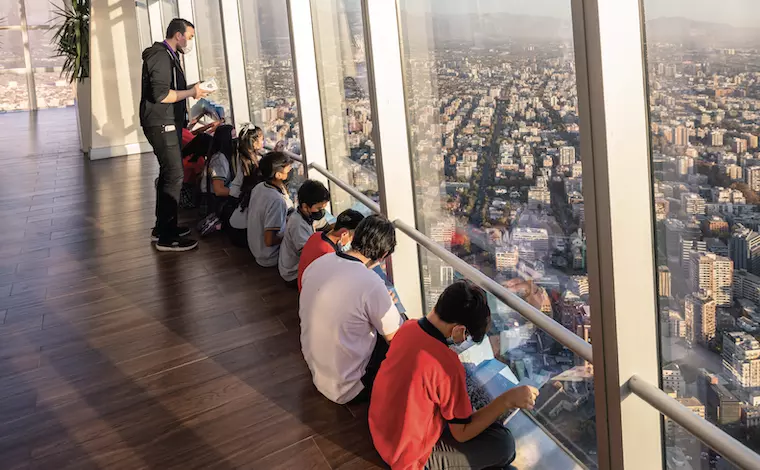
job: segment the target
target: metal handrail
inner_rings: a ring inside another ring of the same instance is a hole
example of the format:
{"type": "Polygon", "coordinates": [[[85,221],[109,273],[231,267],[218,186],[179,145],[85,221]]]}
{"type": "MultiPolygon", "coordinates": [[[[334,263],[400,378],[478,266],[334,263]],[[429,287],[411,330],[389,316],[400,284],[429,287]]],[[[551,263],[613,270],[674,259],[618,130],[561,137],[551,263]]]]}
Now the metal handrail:
{"type": "MultiPolygon", "coordinates": [[[[590,344],[568,330],[553,319],[531,305],[509,290],[453,254],[419,231],[402,221],[397,219],[393,222],[396,228],[420,245],[450,265],[465,277],[493,295],[569,349],[592,364],[592,348],[590,344]]],[[[360,202],[375,212],[380,213],[380,206],[369,198],[337,177],[319,164],[311,163],[307,166],[316,170],[360,202]]]]}
{"type": "Polygon", "coordinates": [[[566,347],[590,363],[593,363],[591,345],[553,319],[534,307],[514,293],[444,248],[431,239],[401,220],[397,219],[393,222],[396,228],[408,236],[421,246],[451,266],[466,278],[490,293],[566,347]]]}
{"type": "Polygon", "coordinates": [[[631,391],[661,413],[685,429],[709,447],[717,451],[720,455],[741,468],[748,469],[760,469],[760,455],[748,448],[713,424],[699,416],[655,386],[635,374],[628,380],[628,386],[631,391]]]}

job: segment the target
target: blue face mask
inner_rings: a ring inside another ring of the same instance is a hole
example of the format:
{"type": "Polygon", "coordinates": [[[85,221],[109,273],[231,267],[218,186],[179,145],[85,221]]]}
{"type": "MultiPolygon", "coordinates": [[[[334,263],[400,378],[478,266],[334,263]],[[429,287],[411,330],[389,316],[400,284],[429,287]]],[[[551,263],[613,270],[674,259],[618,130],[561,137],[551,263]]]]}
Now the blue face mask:
{"type": "Polygon", "coordinates": [[[343,253],[347,252],[351,250],[351,242],[349,242],[346,244],[341,246],[340,248],[343,253]]]}

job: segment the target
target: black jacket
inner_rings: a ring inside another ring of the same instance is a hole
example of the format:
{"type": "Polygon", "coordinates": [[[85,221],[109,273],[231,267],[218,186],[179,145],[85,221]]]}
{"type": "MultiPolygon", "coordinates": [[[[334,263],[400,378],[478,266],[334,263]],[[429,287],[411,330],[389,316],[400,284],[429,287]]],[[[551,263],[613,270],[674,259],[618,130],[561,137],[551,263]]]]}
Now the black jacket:
{"type": "Polygon", "coordinates": [[[178,53],[172,51],[162,42],[157,42],[143,51],[142,81],[140,107],[140,122],[142,127],[160,126],[173,124],[179,127],[184,127],[187,121],[187,113],[185,100],[174,103],[160,103],[166,97],[170,90],[187,90],[187,83],[179,59],[178,53]]]}

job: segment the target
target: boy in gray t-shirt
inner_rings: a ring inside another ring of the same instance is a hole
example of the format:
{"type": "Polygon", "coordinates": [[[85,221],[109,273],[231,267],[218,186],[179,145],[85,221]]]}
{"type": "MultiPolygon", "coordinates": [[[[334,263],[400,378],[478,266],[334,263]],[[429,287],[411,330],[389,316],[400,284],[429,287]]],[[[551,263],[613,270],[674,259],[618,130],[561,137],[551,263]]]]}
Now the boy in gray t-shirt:
{"type": "Polygon", "coordinates": [[[330,198],[329,190],[320,182],[313,180],[306,180],[298,190],[298,204],[297,209],[288,220],[283,240],[280,249],[278,266],[281,277],[288,283],[296,287],[298,268],[301,252],[308,239],[314,232],[314,222],[324,219],[326,213],[325,208],[330,198]]]}
{"type": "Polygon", "coordinates": [[[292,168],[292,160],[286,155],[280,152],[270,152],[262,158],[258,165],[266,181],[256,186],[251,192],[247,222],[247,235],[249,248],[259,265],[266,267],[277,266],[279,250],[283,239],[288,213],[294,208],[285,183],[292,168]]]}

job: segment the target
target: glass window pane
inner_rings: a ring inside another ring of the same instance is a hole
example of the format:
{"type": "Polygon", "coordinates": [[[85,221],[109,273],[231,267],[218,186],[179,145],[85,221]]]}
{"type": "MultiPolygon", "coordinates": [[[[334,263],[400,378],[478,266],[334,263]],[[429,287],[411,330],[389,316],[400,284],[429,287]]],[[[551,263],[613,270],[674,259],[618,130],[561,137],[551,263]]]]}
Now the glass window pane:
{"type": "Polygon", "coordinates": [[[74,96],[73,89],[66,78],[61,76],[61,68],[64,62],[64,58],[55,56],[55,46],[50,42],[54,35],[54,30],[50,29],[28,30],[32,65],[35,69],[34,73],[37,104],[37,108],[62,107],[74,105],[74,96]]]}
{"type": "Polygon", "coordinates": [[[38,108],[55,108],[75,105],[73,87],[68,80],[61,76],[59,71],[54,71],[36,70],[34,73],[37,104],[38,108]]]}
{"type": "Polygon", "coordinates": [[[280,0],[240,0],[239,5],[245,62],[246,78],[251,120],[264,130],[266,145],[271,146],[282,140],[286,142],[286,149],[300,154],[300,139],[293,67],[291,52],[287,11],[286,3],[280,0]]]}
{"type": "Polygon", "coordinates": [[[167,26],[172,19],[179,17],[178,9],[178,5],[176,0],[161,0],[160,4],[161,8],[162,20],[163,24],[167,26]]]}
{"type": "Polygon", "coordinates": [[[195,43],[199,60],[199,71],[201,80],[215,79],[219,89],[208,97],[207,99],[223,106],[227,119],[231,118],[230,100],[225,51],[220,5],[218,0],[195,0],[193,4],[196,30],[195,43]]]}
{"type": "Polygon", "coordinates": [[[26,72],[23,50],[23,43],[20,31],[0,31],[0,112],[7,111],[29,109],[29,101],[26,72]]]}
{"type": "Polygon", "coordinates": [[[55,56],[56,50],[56,46],[50,41],[53,39],[55,32],[53,29],[38,29],[28,31],[30,50],[32,62],[32,67],[36,68],[43,67],[61,67],[66,59],[55,56]]]}
{"type": "MultiPolygon", "coordinates": [[[[759,102],[760,57],[755,19],[760,12],[760,3],[750,0],[732,0],[727,3],[648,0],[644,1],[651,144],[655,210],[663,389],[701,416],[714,423],[751,448],[760,453],[760,348],[758,323],[760,319],[760,166],[758,140],[760,129],[757,111],[759,102]],[[728,9],[742,14],[728,14],[728,9]]],[[[705,459],[713,458],[690,436],[669,425],[665,419],[668,459],[683,455],[696,467],[708,468],[705,459]]]]}
{"type": "Polygon", "coordinates": [[[151,27],[148,6],[146,2],[137,0],[139,1],[135,1],[137,26],[138,28],[138,33],[140,40],[140,48],[143,50],[152,44],[151,27]]]}
{"type": "Polygon", "coordinates": [[[0,0],[0,25],[5,26],[16,26],[21,24],[19,13],[20,12],[19,5],[20,0],[0,0]]]}
{"type": "Polygon", "coordinates": [[[55,13],[58,8],[63,8],[64,4],[64,0],[23,0],[25,3],[27,22],[28,26],[47,25],[51,25],[56,18],[55,13]]]}
{"type": "MultiPolygon", "coordinates": [[[[539,2],[438,2],[431,0],[399,0],[404,76],[418,228],[482,272],[529,299],[538,308],[587,341],[591,340],[580,145],[570,1],[539,2]]],[[[528,377],[542,386],[537,422],[546,432],[563,444],[572,455],[589,467],[596,467],[595,413],[592,368],[505,305],[493,300],[491,341],[501,342],[498,357],[519,378],[528,377]]],[[[458,276],[451,267],[422,251],[421,260],[427,308],[431,309],[441,292],[458,276]]]]}
{"type": "MultiPolygon", "coordinates": [[[[360,0],[314,0],[311,4],[314,29],[317,64],[328,164],[329,169],[337,176],[371,197],[377,200],[377,182],[374,147],[372,140],[372,119],[369,98],[360,0]]],[[[341,191],[333,191],[333,208],[336,213],[350,207],[350,202],[341,191]]]]}

